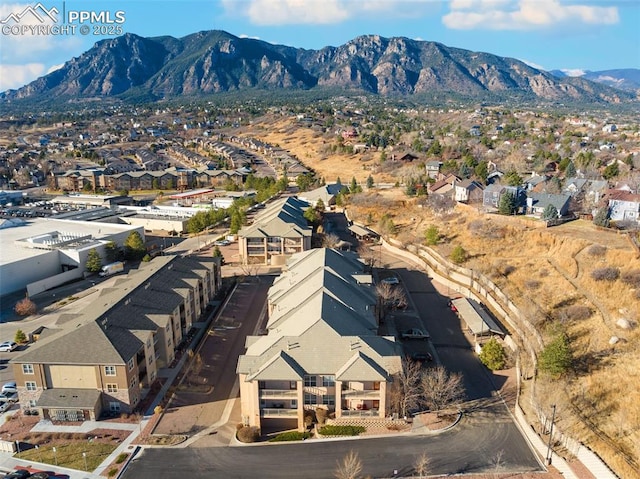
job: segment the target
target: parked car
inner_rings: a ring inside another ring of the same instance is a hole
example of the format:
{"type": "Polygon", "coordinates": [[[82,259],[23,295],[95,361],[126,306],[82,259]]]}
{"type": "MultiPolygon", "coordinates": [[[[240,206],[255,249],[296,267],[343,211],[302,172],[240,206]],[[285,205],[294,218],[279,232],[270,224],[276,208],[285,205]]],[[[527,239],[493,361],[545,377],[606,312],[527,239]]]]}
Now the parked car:
{"type": "Polygon", "coordinates": [[[4,476],[3,479],[25,479],[30,478],[31,474],[28,470],[22,469],[20,470],[16,470],[9,473],[4,476]]]}
{"type": "Polygon", "coordinates": [[[413,361],[420,362],[420,363],[429,362],[433,361],[433,358],[431,354],[426,352],[415,352],[410,356],[413,361]]]}
{"type": "Polygon", "coordinates": [[[13,404],[9,402],[0,402],[0,414],[3,413],[11,408],[13,404]]]}
{"type": "Polygon", "coordinates": [[[419,339],[426,340],[430,338],[429,334],[417,328],[414,328],[407,330],[402,333],[401,336],[402,339],[419,339]]]}
{"type": "Polygon", "coordinates": [[[383,283],[391,285],[395,285],[399,284],[399,280],[398,278],[394,276],[392,276],[384,278],[380,281],[383,283]]]}
{"type": "Polygon", "coordinates": [[[49,473],[45,472],[35,472],[37,473],[33,473],[29,478],[30,479],[50,479],[48,478],[53,477],[55,476],[50,476],[49,473]]]}
{"type": "Polygon", "coordinates": [[[11,381],[4,384],[0,392],[5,393],[5,392],[10,393],[16,393],[17,391],[17,386],[15,381],[11,381]]]}
{"type": "Polygon", "coordinates": [[[17,393],[13,392],[14,393],[8,392],[3,392],[1,393],[0,394],[0,402],[6,402],[13,403],[18,402],[18,397],[17,393]]]}
{"type": "Polygon", "coordinates": [[[215,241],[214,244],[216,246],[226,246],[230,244],[230,241],[226,240],[218,240],[220,241],[215,241]]]}
{"type": "Polygon", "coordinates": [[[0,352],[10,352],[16,349],[18,345],[15,342],[11,341],[6,341],[2,343],[0,343],[0,352]]]}

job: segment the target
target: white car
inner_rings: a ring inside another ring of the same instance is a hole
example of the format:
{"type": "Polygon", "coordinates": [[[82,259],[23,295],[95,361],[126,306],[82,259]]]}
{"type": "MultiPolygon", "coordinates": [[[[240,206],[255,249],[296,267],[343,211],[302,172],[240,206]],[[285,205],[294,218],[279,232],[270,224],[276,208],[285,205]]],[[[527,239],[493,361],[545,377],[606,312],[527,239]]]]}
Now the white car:
{"type": "Polygon", "coordinates": [[[383,283],[385,283],[391,285],[395,285],[399,284],[399,280],[398,278],[394,276],[389,276],[391,277],[384,278],[380,281],[383,283]]]}
{"type": "Polygon", "coordinates": [[[5,341],[7,342],[0,343],[0,352],[10,352],[16,349],[18,345],[15,342],[11,341],[5,341]]]}
{"type": "Polygon", "coordinates": [[[12,407],[12,403],[8,402],[0,402],[0,413],[3,413],[8,410],[12,407]]]}
{"type": "Polygon", "coordinates": [[[0,393],[0,402],[4,402],[13,403],[18,402],[19,399],[17,393],[13,393],[3,392],[4,393],[0,393]]]}
{"type": "Polygon", "coordinates": [[[11,381],[4,384],[0,392],[5,393],[17,393],[17,386],[15,381],[11,381]]]}

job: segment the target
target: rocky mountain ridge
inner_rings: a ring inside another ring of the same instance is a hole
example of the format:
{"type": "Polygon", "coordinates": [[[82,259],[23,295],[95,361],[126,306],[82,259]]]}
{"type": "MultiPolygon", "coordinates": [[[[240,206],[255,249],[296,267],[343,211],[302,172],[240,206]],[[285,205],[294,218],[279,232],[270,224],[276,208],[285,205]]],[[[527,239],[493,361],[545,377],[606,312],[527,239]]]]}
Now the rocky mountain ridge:
{"type": "Polygon", "coordinates": [[[200,32],[178,39],[171,37],[144,38],[131,33],[98,42],[90,50],[67,62],[59,69],[17,90],[10,90],[1,94],[3,100],[37,99],[46,97],[83,98],[144,95],[156,99],[254,89],[317,89],[325,87],[359,91],[382,95],[456,94],[481,100],[492,95],[519,96],[551,101],[576,101],[610,103],[626,102],[635,99],[635,94],[608,87],[579,78],[559,78],[514,59],[449,47],[435,42],[419,41],[401,37],[386,38],[376,35],[360,36],[340,46],[309,50],[273,44],[258,40],[237,37],[226,32],[213,30],[200,32]]]}

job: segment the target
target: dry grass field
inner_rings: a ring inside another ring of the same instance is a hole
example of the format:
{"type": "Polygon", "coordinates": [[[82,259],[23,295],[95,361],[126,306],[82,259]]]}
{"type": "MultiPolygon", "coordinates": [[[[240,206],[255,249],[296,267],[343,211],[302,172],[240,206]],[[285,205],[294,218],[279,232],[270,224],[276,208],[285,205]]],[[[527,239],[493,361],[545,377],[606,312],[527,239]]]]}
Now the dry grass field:
{"type": "MultiPolygon", "coordinates": [[[[575,365],[573,374],[558,380],[541,378],[536,384],[536,396],[544,411],[551,411],[551,404],[556,404],[558,425],[597,452],[624,479],[638,478],[639,471],[633,467],[640,459],[640,351],[637,324],[640,319],[640,262],[637,251],[623,234],[598,229],[589,222],[577,221],[547,229],[535,220],[484,214],[471,207],[457,206],[452,212],[437,216],[406,197],[399,189],[368,191],[355,197],[348,207],[352,217],[375,228],[384,213],[391,216],[398,230],[396,237],[406,243],[421,243],[427,226],[436,225],[443,239],[436,247],[445,257],[458,244],[470,254],[465,266],[486,274],[503,289],[545,336],[550,324],[562,323],[570,338],[575,365]],[[602,268],[614,268],[617,273],[602,274],[602,268]],[[619,326],[621,318],[632,326],[626,329],[619,326]],[[608,278],[596,280],[592,277],[593,271],[608,278]]],[[[359,155],[329,155],[326,147],[332,140],[327,136],[296,125],[294,120],[280,120],[276,123],[255,125],[248,134],[287,149],[329,182],[339,176],[345,184],[354,176],[362,184],[370,172],[376,184],[402,181],[398,174],[379,173],[378,158],[363,163],[359,155]]]]}

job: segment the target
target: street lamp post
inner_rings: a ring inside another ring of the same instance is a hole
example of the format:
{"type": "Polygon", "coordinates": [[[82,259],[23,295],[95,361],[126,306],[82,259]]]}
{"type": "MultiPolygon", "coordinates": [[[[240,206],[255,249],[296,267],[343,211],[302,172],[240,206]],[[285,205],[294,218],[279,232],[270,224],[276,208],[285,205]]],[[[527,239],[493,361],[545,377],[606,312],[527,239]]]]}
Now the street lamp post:
{"type": "Polygon", "coordinates": [[[54,455],[54,459],[56,467],[58,465],[57,456],[57,450],[55,446],[51,448],[54,455]]]}
{"type": "Polygon", "coordinates": [[[547,464],[551,465],[552,461],[552,452],[551,448],[553,433],[553,429],[555,418],[556,409],[556,405],[555,404],[551,407],[553,408],[552,415],[549,437],[547,453],[547,464]]]}
{"type": "Polygon", "coordinates": [[[82,452],[82,456],[84,461],[84,465],[85,471],[88,471],[87,462],[86,452],[82,452]]]}

